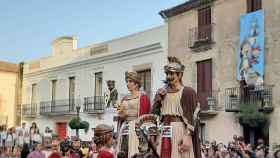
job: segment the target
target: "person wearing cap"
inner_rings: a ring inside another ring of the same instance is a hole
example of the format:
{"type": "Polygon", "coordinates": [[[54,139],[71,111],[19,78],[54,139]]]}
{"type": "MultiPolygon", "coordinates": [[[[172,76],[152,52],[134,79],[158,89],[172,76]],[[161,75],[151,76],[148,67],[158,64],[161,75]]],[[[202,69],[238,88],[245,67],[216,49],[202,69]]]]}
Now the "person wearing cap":
{"type": "Polygon", "coordinates": [[[112,149],[113,143],[113,131],[114,131],[113,127],[105,124],[98,124],[94,130],[94,143],[96,144],[96,148],[98,153],[97,158],[115,158],[115,153],[113,153],[111,149],[112,149]]]}
{"type": "Polygon", "coordinates": [[[122,99],[121,103],[118,107],[118,114],[119,118],[118,123],[118,130],[119,136],[118,145],[117,147],[119,152],[123,152],[126,153],[127,157],[131,157],[133,155],[138,152],[138,146],[139,144],[137,136],[135,130],[135,122],[138,117],[143,115],[146,114],[150,113],[150,100],[148,96],[146,95],[144,91],[140,91],[141,84],[141,80],[139,76],[136,72],[127,72],[125,78],[127,83],[127,87],[130,93],[130,94],[126,96],[122,99]]]}
{"type": "Polygon", "coordinates": [[[176,57],[168,57],[168,64],[164,68],[166,76],[165,87],[158,90],[155,99],[153,107],[152,113],[156,114],[160,116],[163,130],[161,134],[161,142],[158,147],[160,148],[160,158],[201,158],[201,153],[200,146],[198,129],[196,125],[198,121],[198,114],[200,110],[198,105],[197,94],[192,88],[184,86],[182,82],[182,79],[185,67],[176,57]]]}

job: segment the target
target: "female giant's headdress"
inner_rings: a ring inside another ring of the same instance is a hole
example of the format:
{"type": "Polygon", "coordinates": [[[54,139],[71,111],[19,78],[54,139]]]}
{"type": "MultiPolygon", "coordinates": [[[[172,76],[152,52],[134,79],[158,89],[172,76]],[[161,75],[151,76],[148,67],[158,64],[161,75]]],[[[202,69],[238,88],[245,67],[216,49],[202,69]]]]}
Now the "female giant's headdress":
{"type": "Polygon", "coordinates": [[[137,72],[127,72],[125,73],[125,77],[126,83],[128,79],[130,79],[139,85],[140,88],[141,86],[141,79],[137,72]]]}

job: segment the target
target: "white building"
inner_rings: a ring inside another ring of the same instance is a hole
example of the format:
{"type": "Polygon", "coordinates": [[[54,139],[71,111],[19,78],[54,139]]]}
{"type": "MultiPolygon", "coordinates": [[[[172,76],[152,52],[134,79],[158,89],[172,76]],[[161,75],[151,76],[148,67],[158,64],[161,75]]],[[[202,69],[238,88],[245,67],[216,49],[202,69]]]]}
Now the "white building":
{"type": "MultiPolygon", "coordinates": [[[[163,71],[163,67],[167,61],[167,26],[161,26],[138,33],[98,44],[94,44],[84,48],[77,48],[77,39],[74,37],[62,37],[53,41],[53,55],[49,57],[26,63],[24,67],[22,102],[22,121],[27,122],[28,127],[32,122],[36,122],[42,133],[47,125],[61,136],[69,135],[68,136],[74,135],[75,131],[68,128],[68,123],[72,117],[76,115],[76,106],[81,105],[80,115],[82,120],[88,121],[91,129],[100,123],[115,125],[113,121],[114,112],[106,109],[102,111],[103,105],[99,111],[95,108],[100,108],[99,104],[100,98],[102,103],[104,99],[104,93],[108,93],[106,82],[108,80],[115,80],[117,89],[120,95],[128,93],[125,81],[125,71],[136,71],[141,72],[145,85],[144,89],[150,92],[152,97],[157,88],[162,87],[162,81],[165,77],[163,71]]],[[[88,141],[92,135],[92,129],[86,134],[82,134],[81,138],[88,141]]],[[[79,133],[83,133],[82,129],[79,133]]]]}

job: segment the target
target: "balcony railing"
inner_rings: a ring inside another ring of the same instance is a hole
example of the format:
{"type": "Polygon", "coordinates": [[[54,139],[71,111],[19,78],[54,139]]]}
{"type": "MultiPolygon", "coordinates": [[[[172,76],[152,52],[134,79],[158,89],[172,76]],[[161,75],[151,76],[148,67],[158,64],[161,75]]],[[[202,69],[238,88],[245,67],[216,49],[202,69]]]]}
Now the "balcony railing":
{"type": "Polygon", "coordinates": [[[95,96],[93,97],[88,97],[84,98],[84,111],[88,113],[95,114],[100,114],[104,113],[105,109],[105,100],[104,96],[95,96]]]}
{"type": "Polygon", "coordinates": [[[35,117],[37,114],[37,104],[23,104],[21,110],[23,118],[24,117],[35,117]]]}
{"type": "Polygon", "coordinates": [[[273,110],[272,99],[272,94],[273,86],[271,85],[261,85],[263,86],[253,87],[246,87],[240,88],[242,87],[227,88],[225,92],[226,96],[225,105],[225,111],[228,112],[239,112],[240,110],[240,105],[244,104],[248,106],[248,104],[257,106],[259,109],[259,111],[270,112],[274,111],[273,110]]]}
{"type": "Polygon", "coordinates": [[[214,36],[213,32],[214,28],[214,24],[211,24],[202,26],[199,27],[191,28],[189,31],[188,47],[195,51],[200,51],[202,49],[210,49],[212,44],[214,43],[214,36]]]}
{"type": "Polygon", "coordinates": [[[200,104],[201,111],[201,115],[216,115],[218,112],[218,91],[212,90],[210,91],[198,92],[197,95],[198,95],[198,99],[200,104]]]}
{"type": "Polygon", "coordinates": [[[45,115],[49,115],[66,114],[75,114],[76,112],[76,106],[79,105],[80,105],[80,99],[65,99],[63,100],[59,100],[49,101],[41,102],[40,105],[40,114],[45,115]]]}

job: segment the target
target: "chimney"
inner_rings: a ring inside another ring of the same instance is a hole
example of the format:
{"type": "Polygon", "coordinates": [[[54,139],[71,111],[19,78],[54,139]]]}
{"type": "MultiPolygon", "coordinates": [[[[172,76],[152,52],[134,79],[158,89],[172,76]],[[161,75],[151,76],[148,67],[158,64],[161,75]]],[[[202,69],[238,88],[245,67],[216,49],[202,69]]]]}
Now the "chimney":
{"type": "Polygon", "coordinates": [[[52,42],[53,51],[53,55],[55,56],[57,55],[61,55],[66,53],[71,52],[76,49],[77,49],[77,38],[73,36],[62,36],[64,37],[60,37],[56,39],[52,42]]]}

